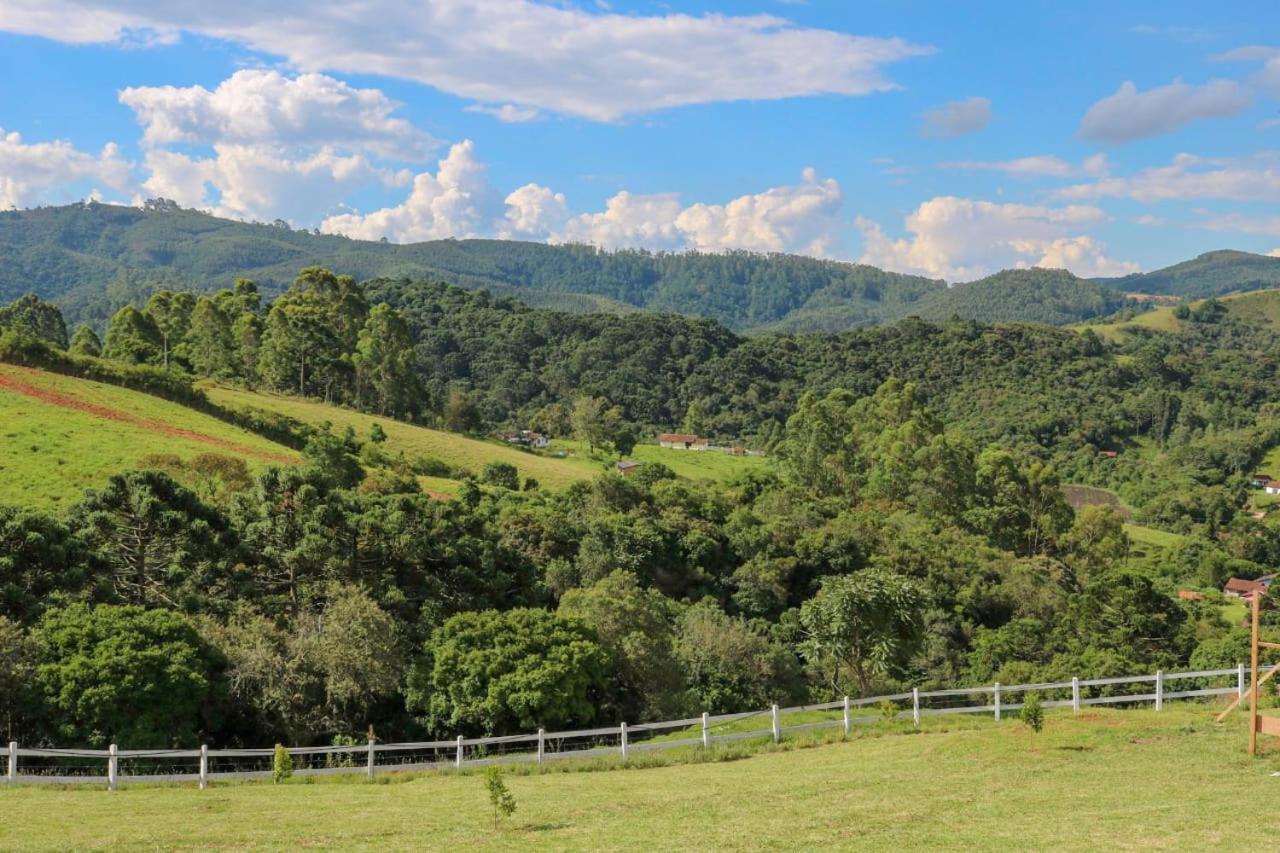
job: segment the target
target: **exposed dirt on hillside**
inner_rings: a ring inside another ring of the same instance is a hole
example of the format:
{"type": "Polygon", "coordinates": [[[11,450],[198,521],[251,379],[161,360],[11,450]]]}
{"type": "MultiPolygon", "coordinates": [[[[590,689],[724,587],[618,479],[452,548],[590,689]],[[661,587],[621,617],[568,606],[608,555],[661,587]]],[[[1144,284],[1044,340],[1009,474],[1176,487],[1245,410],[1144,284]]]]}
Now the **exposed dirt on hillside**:
{"type": "Polygon", "coordinates": [[[96,404],[33,384],[23,379],[21,374],[39,375],[41,371],[9,365],[0,372],[0,389],[23,395],[47,404],[82,412],[108,420],[124,423],[142,428],[147,431],[202,443],[236,454],[279,464],[293,464],[297,462],[297,457],[264,451],[196,431],[177,427],[159,420],[137,416],[124,411],[96,404]]]}

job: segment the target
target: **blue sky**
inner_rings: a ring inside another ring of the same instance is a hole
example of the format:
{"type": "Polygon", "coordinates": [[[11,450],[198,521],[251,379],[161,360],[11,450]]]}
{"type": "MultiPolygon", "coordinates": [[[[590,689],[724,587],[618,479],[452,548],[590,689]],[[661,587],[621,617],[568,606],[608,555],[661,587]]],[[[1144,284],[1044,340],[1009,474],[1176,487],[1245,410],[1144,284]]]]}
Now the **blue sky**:
{"type": "Polygon", "coordinates": [[[1280,6],[1274,2],[1070,2],[558,2],[503,0],[367,0],[363,3],[235,0],[5,0],[0,5],[0,207],[60,203],[88,196],[129,203],[158,194],[223,215],[398,241],[479,235],[671,249],[790,251],[854,260],[961,282],[1008,266],[1064,266],[1082,275],[1112,275],[1159,267],[1220,246],[1267,253],[1280,248],[1280,6]]]}

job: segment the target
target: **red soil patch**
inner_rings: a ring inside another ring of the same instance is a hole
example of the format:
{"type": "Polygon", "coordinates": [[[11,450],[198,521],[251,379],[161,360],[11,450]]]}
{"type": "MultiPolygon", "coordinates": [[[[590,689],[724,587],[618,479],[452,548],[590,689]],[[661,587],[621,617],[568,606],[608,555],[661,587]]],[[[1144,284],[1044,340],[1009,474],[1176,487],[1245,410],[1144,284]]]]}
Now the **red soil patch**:
{"type": "MultiPolygon", "coordinates": [[[[140,417],[123,411],[92,403],[23,381],[17,377],[0,373],[0,388],[52,405],[79,411],[105,419],[140,427],[150,432],[186,439],[227,450],[239,455],[250,456],[264,461],[285,464],[297,463],[296,457],[259,450],[195,431],[176,427],[158,420],[140,417]]],[[[40,371],[8,365],[7,370],[27,372],[38,375],[40,371]]]]}

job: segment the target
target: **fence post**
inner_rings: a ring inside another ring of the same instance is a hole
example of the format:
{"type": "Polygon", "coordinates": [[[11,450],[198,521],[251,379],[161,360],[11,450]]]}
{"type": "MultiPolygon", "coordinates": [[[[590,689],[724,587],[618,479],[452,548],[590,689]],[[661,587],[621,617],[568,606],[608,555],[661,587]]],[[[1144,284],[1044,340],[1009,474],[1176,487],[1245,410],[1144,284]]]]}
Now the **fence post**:
{"type": "Polygon", "coordinates": [[[464,739],[462,735],[458,735],[456,739],[456,753],[455,766],[458,768],[462,768],[464,761],[464,748],[463,741],[464,739]]]}
{"type": "Polygon", "coordinates": [[[1156,673],[1155,688],[1155,711],[1161,711],[1163,707],[1163,672],[1159,669],[1156,673]]]}
{"type": "Polygon", "coordinates": [[[919,727],[920,723],[919,691],[918,687],[912,689],[913,711],[913,722],[916,727],[919,727]]]}
{"type": "Polygon", "coordinates": [[[199,790],[205,790],[208,785],[208,749],[207,744],[202,744],[200,748],[199,775],[199,790]]]}
{"type": "Polygon", "coordinates": [[[849,735],[851,731],[850,700],[848,696],[843,696],[843,731],[845,736],[849,735]]]}
{"type": "Polygon", "coordinates": [[[1001,690],[1000,683],[996,682],[994,685],[994,718],[996,721],[1000,721],[1002,716],[1001,699],[1001,690]]]}
{"type": "Polygon", "coordinates": [[[710,748],[710,740],[709,717],[707,712],[703,712],[701,720],[702,728],[702,745],[704,749],[710,748]]]}
{"type": "Polygon", "coordinates": [[[8,746],[7,774],[7,778],[10,783],[15,783],[17,779],[17,755],[18,745],[16,741],[11,741],[8,746]]]}
{"type": "Polygon", "coordinates": [[[116,790],[118,782],[118,764],[117,745],[113,743],[109,745],[108,756],[108,789],[113,791],[116,790]]]}
{"type": "Polygon", "coordinates": [[[626,762],[628,753],[628,741],[627,724],[623,721],[620,726],[620,746],[622,759],[626,762]]]}
{"type": "Polygon", "coordinates": [[[772,726],[772,736],[774,744],[780,742],[781,735],[779,707],[776,703],[771,706],[772,726]]]}
{"type": "Polygon", "coordinates": [[[1072,701],[1073,713],[1079,713],[1081,705],[1080,698],[1080,685],[1078,677],[1072,677],[1072,701]]]}
{"type": "Polygon", "coordinates": [[[375,769],[375,740],[372,736],[368,739],[367,750],[367,777],[370,782],[374,779],[375,769]]]}
{"type": "Polygon", "coordinates": [[[537,734],[537,764],[540,768],[544,760],[545,739],[545,729],[540,727],[537,734]]]}
{"type": "Polygon", "coordinates": [[[1245,664],[1239,663],[1237,669],[1237,692],[1238,698],[1242,699],[1245,691],[1245,664]]]}

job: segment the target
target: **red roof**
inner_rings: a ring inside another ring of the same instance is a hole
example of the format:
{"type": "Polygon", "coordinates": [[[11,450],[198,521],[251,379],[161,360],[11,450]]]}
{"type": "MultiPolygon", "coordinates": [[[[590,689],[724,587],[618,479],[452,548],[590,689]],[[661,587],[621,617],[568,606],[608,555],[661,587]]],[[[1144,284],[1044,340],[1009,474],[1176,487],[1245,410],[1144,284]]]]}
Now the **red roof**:
{"type": "Polygon", "coordinates": [[[1280,481],[1275,480],[1269,480],[1264,484],[1264,488],[1271,489],[1280,488],[1280,481]]]}
{"type": "Polygon", "coordinates": [[[1226,582],[1224,587],[1224,591],[1243,593],[1249,593],[1262,592],[1266,590],[1266,585],[1260,581],[1250,580],[1233,577],[1226,582]]]}
{"type": "Polygon", "coordinates": [[[659,442],[680,443],[695,443],[699,441],[699,436],[692,434],[678,434],[668,433],[659,436],[659,442]]]}

